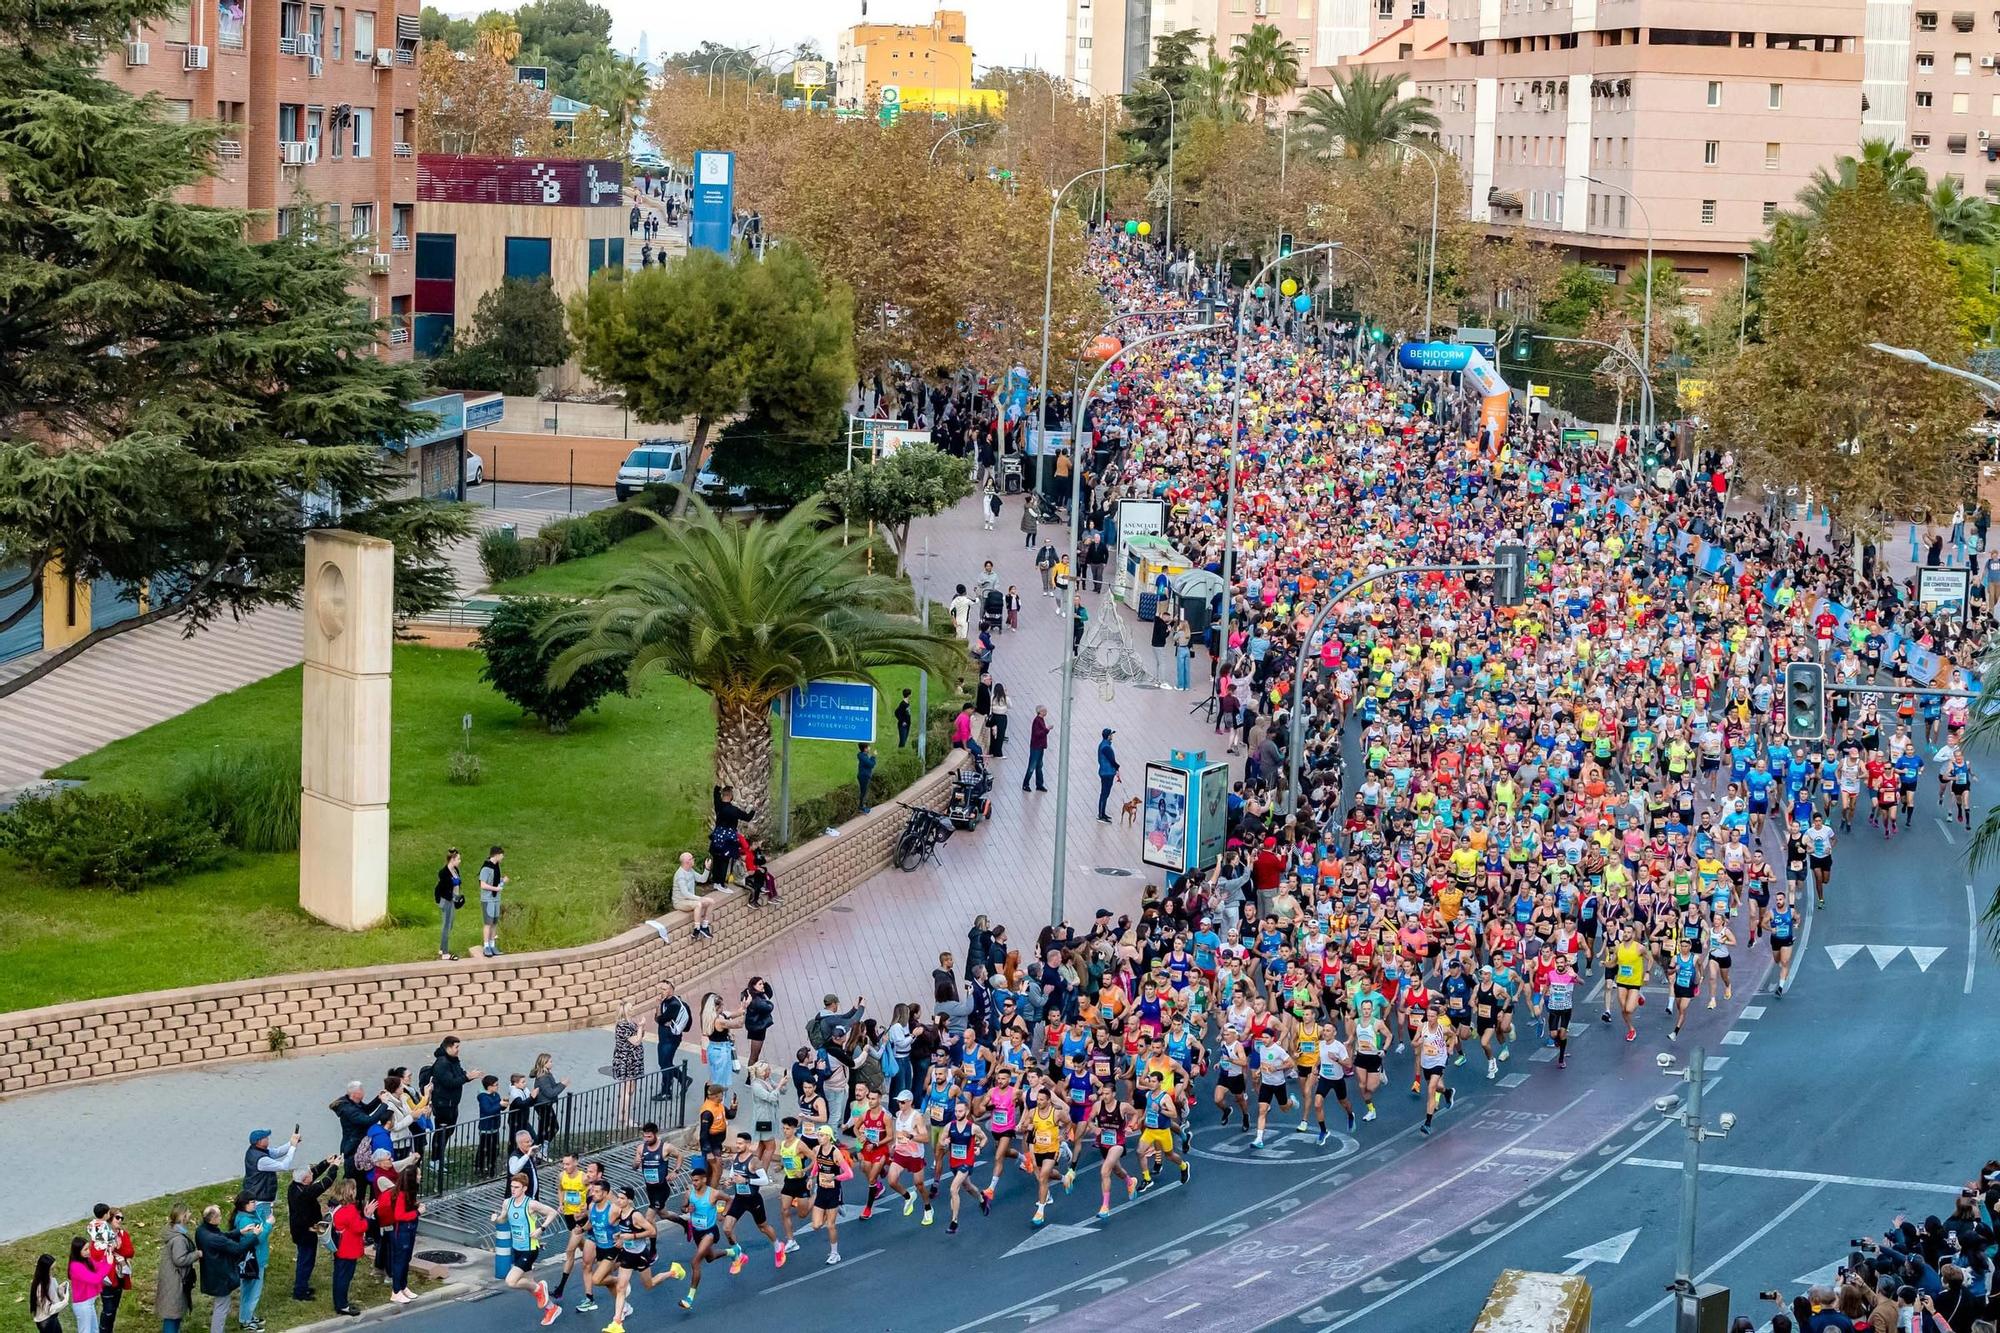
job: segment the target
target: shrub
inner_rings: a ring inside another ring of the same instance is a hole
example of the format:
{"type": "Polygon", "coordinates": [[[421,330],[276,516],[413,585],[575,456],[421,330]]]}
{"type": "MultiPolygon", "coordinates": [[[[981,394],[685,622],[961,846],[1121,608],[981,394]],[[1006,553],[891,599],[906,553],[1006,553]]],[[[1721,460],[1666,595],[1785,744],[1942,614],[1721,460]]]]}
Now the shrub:
{"type": "Polygon", "coordinates": [[[209,753],[194,762],[176,791],[177,800],[191,815],[206,822],[226,845],[250,852],[281,852],[299,848],[301,793],[300,763],[297,752],[286,747],[269,746],[251,750],[209,753]]]}
{"type": "Polygon", "coordinates": [[[653,510],[643,502],[643,495],[618,505],[598,511],[590,517],[602,526],[609,541],[616,544],[653,529],[655,525],[648,515],[653,510]]]}
{"type": "Polygon", "coordinates": [[[540,546],[531,539],[525,542],[510,530],[497,529],[484,532],[479,541],[479,555],[482,566],[489,583],[499,583],[524,576],[542,563],[540,546]]]}
{"type": "Polygon", "coordinates": [[[549,683],[549,668],[559,655],[582,637],[580,628],[545,638],[541,627],[552,615],[574,604],[565,598],[503,598],[474,644],[486,656],[481,674],[499,693],[545,723],[551,732],[562,733],[576,716],[595,706],[606,694],[625,691],[628,659],[623,657],[586,665],[559,687],[549,683]]]}
{"type": "Polygon", "coordinates": [[[464,786],[476,786],[483,780],[483,762],[477,754],[469,750],[461,748],[450,753],[447,760],[447,780],[451,785],[464,786]]]}
{"type": "Polygon", "coordinates": [[[626,863],[623,869],[624,883],[621,906],[625,920],[632,924],[662,916],[673,910],[673,879],[678,866],[678,854],[671,855],[655,853],[626,863]]]}
{"type": "Polygon", "coordinates": [[[547,563],[554,564],[590,557],[609,549],[612,540],[605,526],[591,515],[558,520],[545,524],[536,535],[546,548],[547,563]]]}
{"type": "Polygon", "coordinates": [[[67,884],[134,890],[148,882],[169,880],[212,864],[223,856],[223,844],[211,825],[178,803],[159,803],[132,795],[71,789],[51,794],[30,794],[0,818],[0,845],[33,868],[67,884]]]}

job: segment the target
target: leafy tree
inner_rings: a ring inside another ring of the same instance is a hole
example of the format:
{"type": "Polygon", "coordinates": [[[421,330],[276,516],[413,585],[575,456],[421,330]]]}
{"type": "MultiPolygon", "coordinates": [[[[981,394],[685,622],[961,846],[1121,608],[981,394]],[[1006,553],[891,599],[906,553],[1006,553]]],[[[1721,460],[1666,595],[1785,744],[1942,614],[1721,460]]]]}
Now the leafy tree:
{"type": "Polygon", "coordinates": [[[1844,155],[1837,159],[1833,169],[1816,168],[1797,197],[1808,217],[1816,220],[1823,217],[1828,206],[1839,195],[1854,188],[1864,167],[1879,177],[1892,198],[1904,202],[1919,202],[1925,197],[1926,181],[1922,169],[1913,163],[1913,149],[1880,139],[1869,139],[1863,142],[1861,156],[1844,155]]]}
{"type": "Polygon", "coordinates": [[[583,639],[582,629],[572,625],[543,633],[544,626],[554,617],[578,606],[574,600],[558,598],[502,597],[474,643],[486,658],[479,674],[503,696],[544,723],[553,734],[566,732],[571,722],[587,710],[594,710],[605,695],[626,692],[628,661],[613,656],[595,660],[563,675],[558,684],[549,670],[558,657],[583,639]]]}
{"type": "Polygon", "coordinates": [[[1241,120],[1241,109],[1233,90],[1233,73],[1226,58],[1216,51],[1211,41],[1187,77],[1189,103],[1182,109],[1190,113],[1190,118],[1203,118],[1225,124],[1241,120]]]}
{"type": "Polygon", "coordinates": [[[1576,336],[1587,326],[1594,315],[1612,300],[1613,287],[1592,269],[1580,264],[1565,264],[1558,277],[1553,295],[1541,305],[1540,321],[1552,331],[1569,336],[1576,336]]]}
{"type": "Polygon", "coordinates": [[[531,279],[509,278],[480,297],[469,330],[456,336],[451,350],[432,361],[428,372],[433,383],[450,388],[496,391],[517,396],[535,393],[538,370],[563,364],[573,355],[576,347],[565,326],[563,306],[547,276],[531,279]]]}
{"type": "Polygon", "coordinates": [[[1267,105],[1269,97],[1289,94],[1301,83],[1301,69],[1297,50],[1276,24],[1260,23],[1238,36],[1231,49],[1229,61],[1233,76],[1233,88],[1237,96],[1254,99],[1256,124],[1268,124],[1267,105]]]}
{"type": "MultiPolygon", "coordinates": [[[[675,263],[629,275],[602,276],[571,302],[570,315],[587,372],[602,383],[622,388],[631,409],[642,419],[665,422],[694,417],[688,472],[696,475],[707,462],[710,430],[723,418],[745,410],[760,411],[788,428],[823,421],[829,412],[837,412],[853,375],[847,293],[824,282],[812,261],[791,244],[769,248],[762,262],[747,256],[734,261],[701,249],[675,263]]],[[[688,505],[685,487],[676,496],[674,514],[678,517],[688,505]]]]}
{"type": "Polygon", "coordinates": [[[622,54],[601,50],[587,53],[576,70],[574,96],[605,112],[628,137],[636,115],[650,92],[649,76],[645,66],[622,54]]]}
{"type": "Polygon", "coordinates": [[[1309,90],[1301,104],[1302,138],[1313,151],[1324,157],[1369,158],[1389,144],[1437,131],[1439,123],[1429,99],[1418,95],[1403,97],[1400,92],[1405,79],[1402,74],[1377,74],[1364,65],[1334,71],[1334,87],[1309,90]]]}
{"type": "Polygon", "coordinates": [[[524,46],[537,54],[534,62],[548,67],[551,89],[572,96],[582,95],[575,91],[578,69],[587,56],[608,51],[612,18],[609,9],[586,0],[529,0],[513,12],[524,46]]]}
{"type": "Polygon", "coordinates": [[[469,50],[475,35],[474,23],[469,19],[453,18],[431,5],[424,5],[420,15],[420,34],[425,43],[441,43],[453,51],[469,50]]]}
{"type": "Polygon", "coordinates": [[[154,0],[46,0],[38,6],[0,7],[0,287],[6,294],[0,329],[0,545],[25,576],[0,583],[0,595],[28,594],[0,620],[0,631],[39,611],[43,570],[56,560],[77,580],[106,580],[150,595],[147,615],[99,630],[0,688],[9,694],[115,633],[177,615],[192,633],[218,616],[298,600],[306,531],[333,523],[396,541],[398,609],[417,612],[451,584],[440,549],[467,526],[462,509],[390,497],[402,478],[381,445],[419,431],[430,419],[403,406],[424,393],[417,371],[379,356],[383,332],[353,295],[357,275],[349,247],[295,236],[253,243],[251,214],[184,203],[187,190],[210,172],[219,125],[176,122],[99,77],[104,60],[132,27],[165,13],[154,0]]]}
{"type": "Polygon", "coordinates": [[[518,78],[513,67],[519,35],[485,30],[476,36],[471,52],[462,55],[441,44],[427,44],[420,49],[415,149],[420,153],[450,153],[512,156],[518,147],[530,154],[547,156],[555,146],[554,128],[548,118],[549,94],[518,78]]]}
{"type": "Polygon", "coordinates": [[[948,633],[924,629],[911,613],[908,583],[863,569],[858,547],[843,546],[840,533],[825,526],[826,512],[819,504],[802,504],[777,521],[726,522],[697,501],[684,523],[661,522],[667,548],[613,583],[601,598],[560,613],[543,628],[550,638],[579,631],[584,636],[557,658],[550,677],[559,684],[580,671],[623,660],[628,684],[635,691],[661,673],[687,680],[711,696],[716,720],[715,782],[735,786],[738,802],[766,815],[772,763],[771,703],[795,686],[821,679],[872,681],[884,666],[918,666],[942,673],[962,658],[963,644],[948,633]]]}
{"type": "Polygon", "coordinates": [[[827,479],[845,466],[845,447],[841,441],[845,423],[842,414],[834,412],[815,427],[782,426],[761,411],[740,418],[721,430],[714,445],[712,468],[728,485],[748,487],[750,502],[791,507],[820,492],[827,479]]]}
{"type": "Polygon", "coordinates": [[[973,493],[971,462],[930,447],[904,447],[888,458],[828,477],[824,489],[828,502],[852,522],[874,522],[885,526],[901,559],[907,550],[909,525],[915,518],[942,513],[973,493]]]}
{"type": "Polygon", "coordinates": [[[1978,399],[1963,384],[1869,350],[1875,340],[1913,347],[1946,364],[1960,364],[1968,350],[1954,275],[1937,240],[1923,200],[1902,198],[1879,167],[1862,165],[1852,187],[1830,196],[1811,243],[1788,253],[1761,275],[1765,338],[1714,377],[1703,403],[1709,437],[1735,450],[1748,475],[1776,486],[1808,485],[1846,531],[1863,537],[1879,532],[1886,517],[1952,505],[1971,473],[1969,428],[1979,415],[1978,399]]]}
{"type": "Polygon", "coordinates": [[[1155,39],[1153,62],[1144,70],[1122,102],[1132,123],[1121,134],[1135,151],[1130,159],[1149,174],[1165,166],[1168,136],[1175,115],[1185,113],[1195,71],[1195,47],[1206,40],[1198,29],[1189,28],[1165,33],[1155,39]],[[1168,99],[1172,98],[1177,111],[1170,116],[1168,99]]]}

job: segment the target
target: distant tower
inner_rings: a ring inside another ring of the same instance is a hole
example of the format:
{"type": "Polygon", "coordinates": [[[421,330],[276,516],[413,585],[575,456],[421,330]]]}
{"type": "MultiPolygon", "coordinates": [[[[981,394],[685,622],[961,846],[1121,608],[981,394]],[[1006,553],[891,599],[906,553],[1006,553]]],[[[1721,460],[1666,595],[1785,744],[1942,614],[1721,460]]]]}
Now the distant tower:
{"type": "Polygon", "coordinates": [[[650,50],[649,33],[643,29],[639,36],[636,55],[637,61],[641,66],[648,66],[650,62],[650,50]]]}

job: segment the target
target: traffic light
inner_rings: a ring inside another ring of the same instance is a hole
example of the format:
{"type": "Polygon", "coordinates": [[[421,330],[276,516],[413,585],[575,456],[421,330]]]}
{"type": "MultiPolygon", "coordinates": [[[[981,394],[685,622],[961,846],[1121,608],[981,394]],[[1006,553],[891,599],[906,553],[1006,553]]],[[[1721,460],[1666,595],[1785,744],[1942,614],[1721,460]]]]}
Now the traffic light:
{"type": "Polygon", "coordinates": [[[1280,258],[1288,257],[1293,253],[1294,245],[1294,235],[1289,232],[1280,232],[1278,240],[1278,253],[1280,258]]]}
{"type": "Polygon", "coordinates": [[[1371,326],[1369,330],[1369,337],[1372,342],[1378,344],[1384,342],[1386,335],[1385,329],[1381,326],[1371,326]]]}
{"type": "Polygon", "coordinates": [[[1532,354],[1532,345],[1530,340],[1525,334],[1517,334],[1513,352],[1514,358],[1518,361],[1524,361],[1529,360],[1532,354]]]}
{"type": "Polygon", "coordinates": [[[1527,552],[1524,544],[1506,543],[1495,546],[1493,553],[1495,563],[1502,567],[1498,570],[1496,605],[1509,607],[1517,606],[1525,599],[1527,580],[1527,552]]]}
{"type": "Polygon", "coordinates": [[[1785,672],[1785,734],[1788,740],[1817,741],[1824,737],[1825,685],[1822,665],[1814,662],[1795,662],[1787,665],[1785,672]]]}

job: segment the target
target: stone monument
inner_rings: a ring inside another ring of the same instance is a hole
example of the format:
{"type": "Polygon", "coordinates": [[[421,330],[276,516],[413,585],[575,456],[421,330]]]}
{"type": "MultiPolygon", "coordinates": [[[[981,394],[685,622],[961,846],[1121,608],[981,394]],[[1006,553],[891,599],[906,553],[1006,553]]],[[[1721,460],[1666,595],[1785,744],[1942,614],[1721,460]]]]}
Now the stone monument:
{"type": "Polygon", "coordinates": [[[391,672],[393,633],[393,546],[389,541],[330,528],[308,533],[305,550],[300,901],[303,910],[334,926],[355,931],[376,924],[386,916],[389,817],[391,672]]]}

